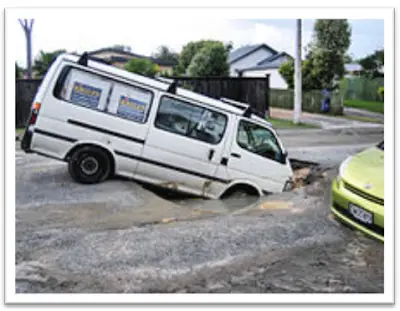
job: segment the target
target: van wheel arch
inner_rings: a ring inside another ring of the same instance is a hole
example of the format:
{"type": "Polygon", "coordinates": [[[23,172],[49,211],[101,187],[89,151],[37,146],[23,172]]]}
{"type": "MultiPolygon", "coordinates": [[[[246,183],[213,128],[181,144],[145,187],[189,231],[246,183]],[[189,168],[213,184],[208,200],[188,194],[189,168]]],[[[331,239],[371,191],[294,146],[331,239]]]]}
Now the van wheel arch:
{"type": "Polygon", "coordinates": [[[246,183],[238,183],[231,186],[223,192],[220,196],[221,200],[226,198],[243,194],[244,195],[248,195],[261,196],[260,191],[254,186],[250,184],[246,183]]]}
{"type": "Polygon", "coordinates": [[[110,166],[106,178],[108,178],[114,175],[115,171],[115,159],[111,151],[99,145],[95,144],[82,143],[75,146],[69,150],[67,154],[64,159],[65,161],[69,163],[70,167],[71,159],[75,153],[76,154],[77,154],[82,151],[91,152],[95,154],[102,154],[106,156],[108,160],[110,166]]]}

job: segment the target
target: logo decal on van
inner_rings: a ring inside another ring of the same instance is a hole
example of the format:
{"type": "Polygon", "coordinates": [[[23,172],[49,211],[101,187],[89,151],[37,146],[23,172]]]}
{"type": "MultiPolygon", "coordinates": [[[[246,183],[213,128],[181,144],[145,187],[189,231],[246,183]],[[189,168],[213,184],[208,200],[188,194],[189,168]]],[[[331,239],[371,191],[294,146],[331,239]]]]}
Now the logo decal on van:
{"type": "Polygon", "coordinates": [[[97,108],[100,98],[102,91],[100,88],[96,88],[79,82],[75,82],[72,89],[70,100],[74,103],[82,105],[88,107],[93,108],[97,108]]]}
{"type": "Polygon", "coordinates": [[[136,121],[143,122],[145,117],[146,107],[147,109],[147,103],[122,95],[123,96],[120,96],[119,104],[117,112],[117,114],[127,118],[132,119],[136,121]]]}

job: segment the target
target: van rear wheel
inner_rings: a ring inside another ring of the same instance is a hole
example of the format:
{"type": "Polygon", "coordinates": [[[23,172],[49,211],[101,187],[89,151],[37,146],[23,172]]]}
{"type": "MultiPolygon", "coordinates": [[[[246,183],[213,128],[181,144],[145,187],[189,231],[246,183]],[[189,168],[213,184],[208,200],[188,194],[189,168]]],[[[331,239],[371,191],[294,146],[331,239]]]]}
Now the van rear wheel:
{"type": "Polygon", "coordinates": [[[107,154],[101,149],[96,147],[86,146],[75,151],[70,158],[68,164],[68,169],[69,173],[73,180],[79,183],[86,184],[91,184],[98,183],[103,181],[109,177],[111,172],[111,165],[110,160],[107,154]]]}

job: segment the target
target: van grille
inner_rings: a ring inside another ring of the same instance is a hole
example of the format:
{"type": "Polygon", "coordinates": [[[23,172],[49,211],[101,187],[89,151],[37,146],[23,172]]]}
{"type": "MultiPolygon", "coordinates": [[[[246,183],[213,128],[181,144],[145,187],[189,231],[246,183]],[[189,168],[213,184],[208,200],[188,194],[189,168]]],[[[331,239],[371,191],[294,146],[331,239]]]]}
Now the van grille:
{"type": "Polygon", "coordinates": [[[348,191],[352,192],[357,195],[363,198],[372,202],[383,206],[384,204],[384,200],[375,196],[369,194],[351,185],[346,182],[344,182],[344,186],[348,191]]]}

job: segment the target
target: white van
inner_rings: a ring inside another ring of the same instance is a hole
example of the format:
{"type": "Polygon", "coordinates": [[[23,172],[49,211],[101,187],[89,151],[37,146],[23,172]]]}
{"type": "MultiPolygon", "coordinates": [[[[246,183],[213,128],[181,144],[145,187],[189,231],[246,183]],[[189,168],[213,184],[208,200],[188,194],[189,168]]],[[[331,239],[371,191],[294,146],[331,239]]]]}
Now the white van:
{"type": "Polygon", "coordinates": [[[210,198],[217,198],[240,190],[258,195],[289,190],[292,185],[292,170],[285,149],[271,125],[263,119],[252,114],[249,106],[226,100],[216,100],[178,87],[172,83],[135,74],[89,59],[85,52],[81,57],[65,54],[59,56],[48,71],[33,102],[31,112],[21,145],[26,152],[32,152],[67,162],[70,175],[77,182],[87,184],[102,182],[112,175],[119,175],[160,186],[210,198]]]}

